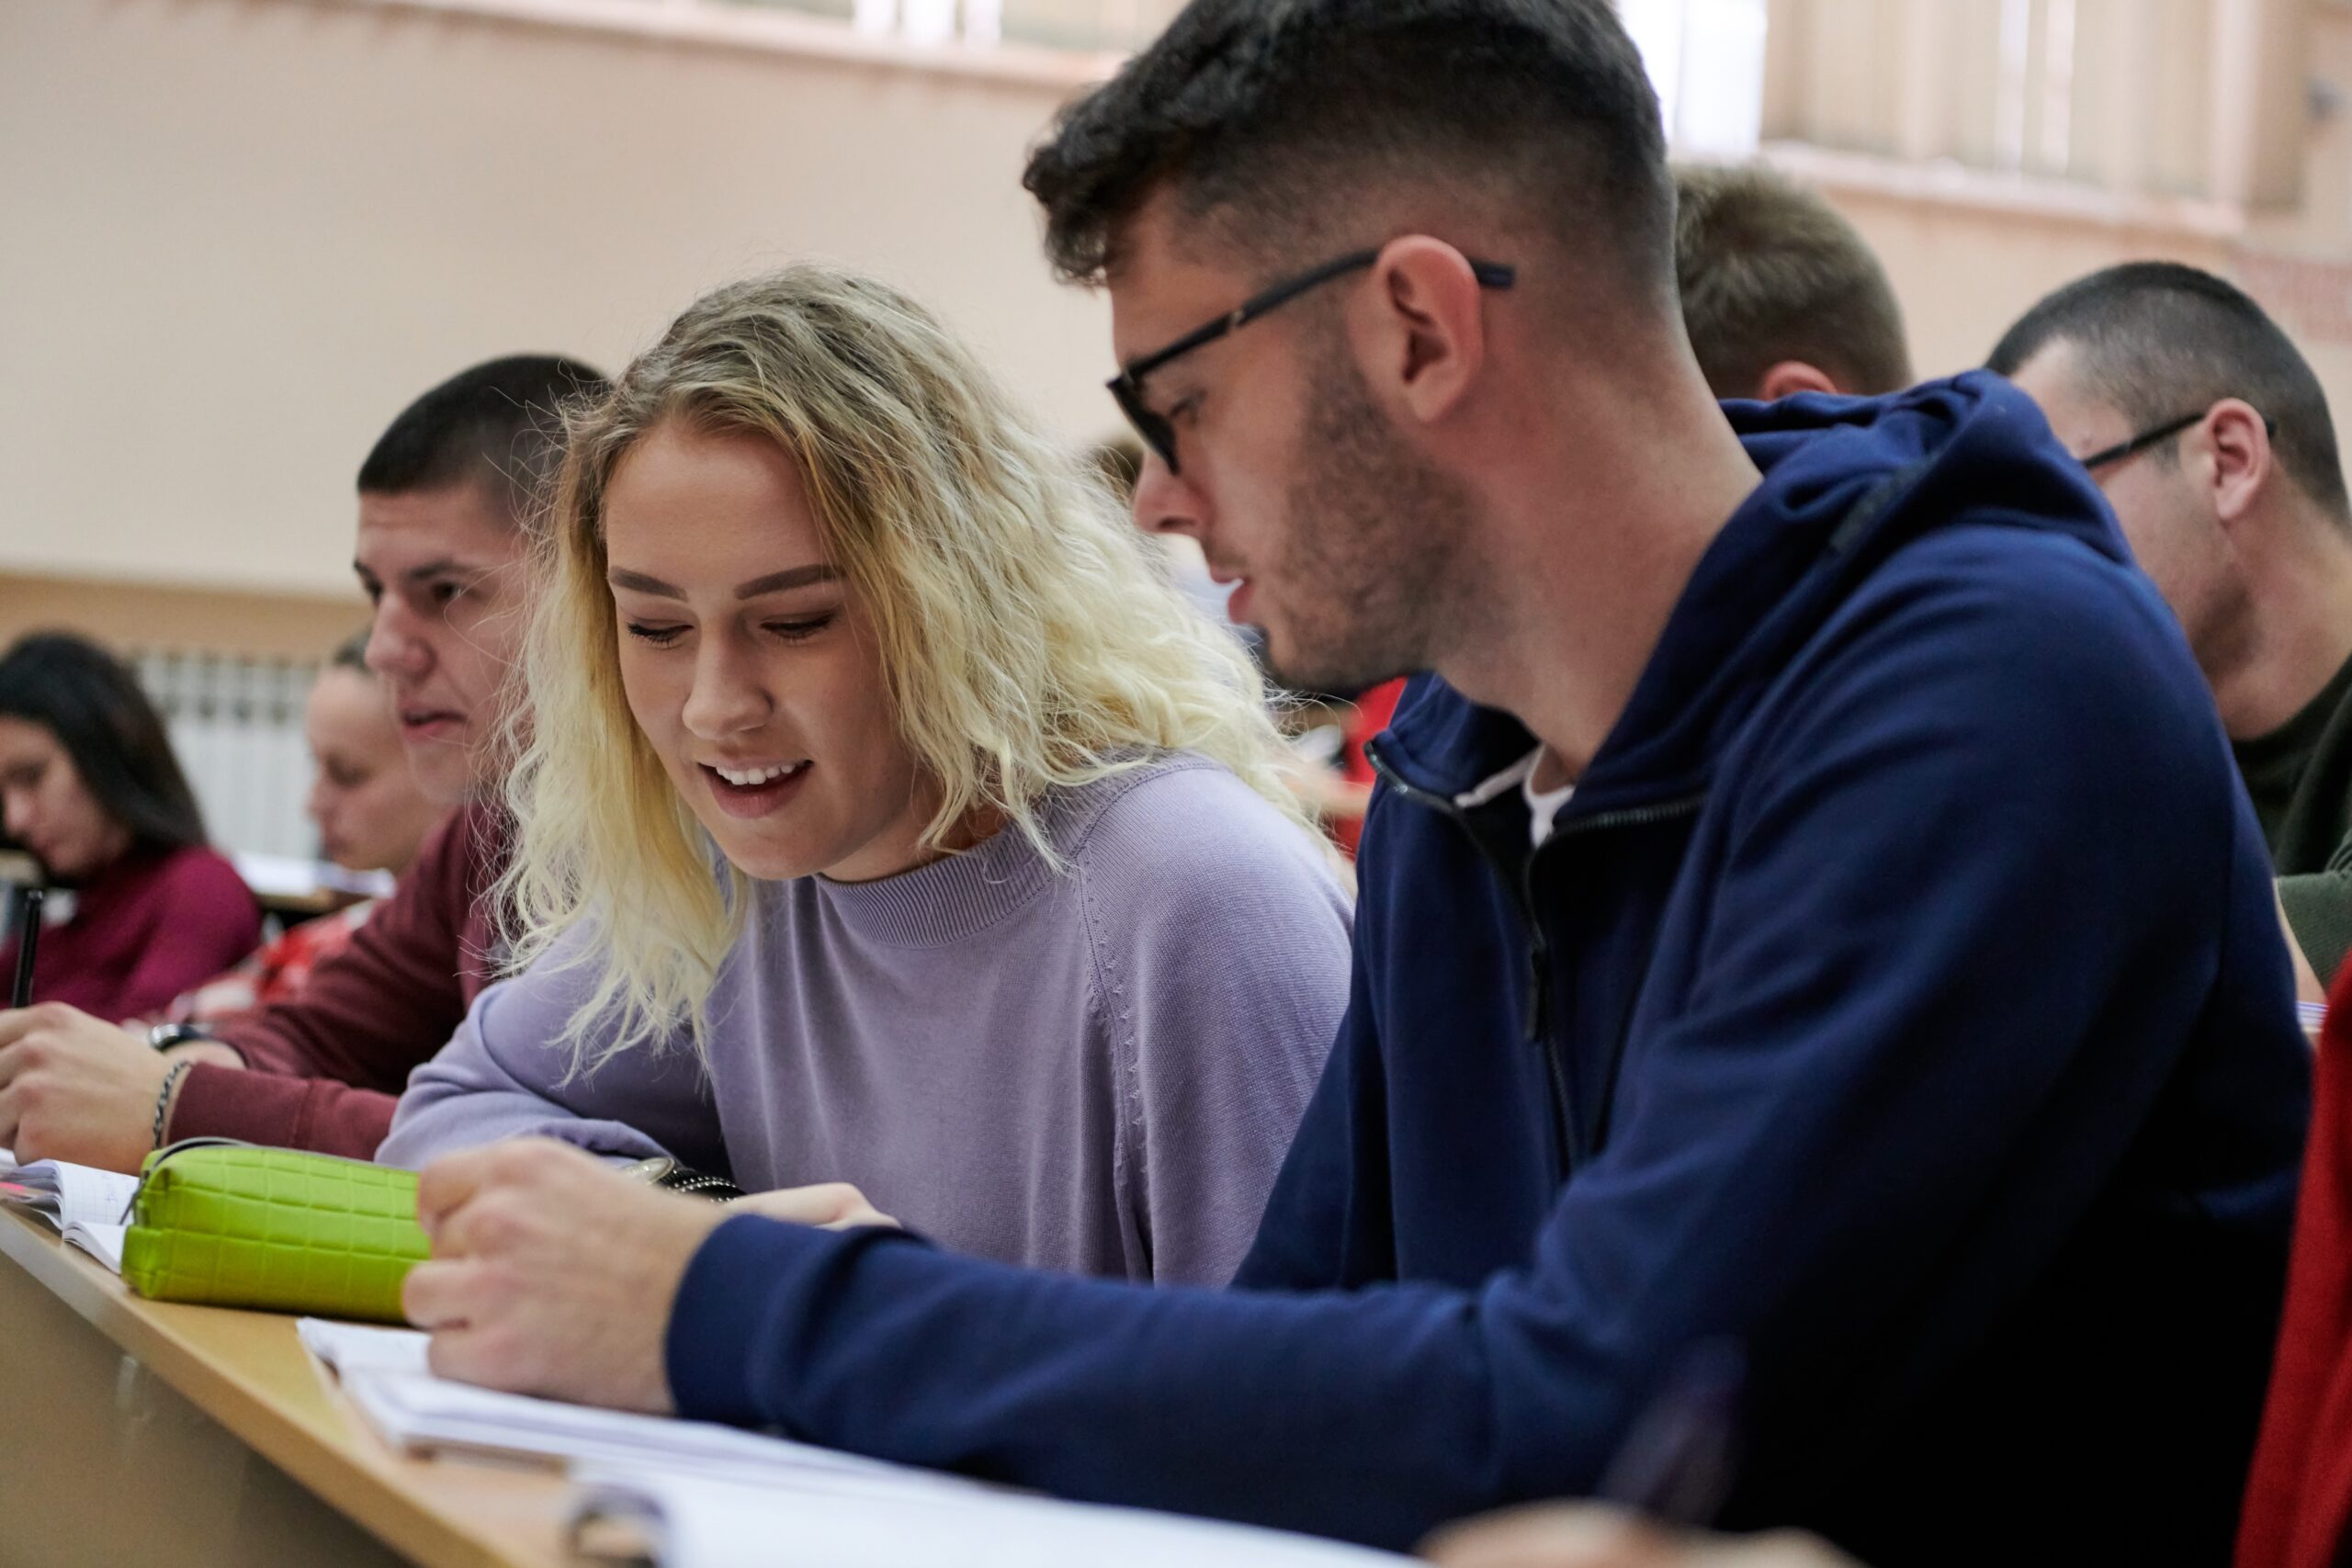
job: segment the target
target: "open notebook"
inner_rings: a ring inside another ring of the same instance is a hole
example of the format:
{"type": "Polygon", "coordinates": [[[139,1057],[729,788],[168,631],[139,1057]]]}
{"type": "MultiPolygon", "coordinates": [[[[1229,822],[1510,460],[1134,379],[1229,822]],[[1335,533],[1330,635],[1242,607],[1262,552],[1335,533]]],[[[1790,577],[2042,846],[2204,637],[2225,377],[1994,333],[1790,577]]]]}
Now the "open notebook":
{"type": "Polygon", "coordinates": [[[963,1568],[1378,1568],[1408,1561],[1390,1554],[1298,1535],[1141,1510],[1073,1504],[976,1487],[888,1497],[727,1479],[642,1466],[582,1469],[568,1527],[574,1552],[587,1560],[615,1563],[652,1562],[663,1568],[924,1568],[953,1562],[963,1568]]]}
{"type": "Polygon", "coordinates": [[[129,1228],[128,1224],[109,1224],[77,1219],[67,1222],[62,1231],[62,1239],[69,1246],[83,1251],[117,1275],[122,1273],[124,1247],[129,1228]]]}
{"type": "Polygon", "coordinates": [[[67,1244],[76,1246],[119,1274],[130,1201],[140,1184],[137,1177],[61,1161],[43,1160],[19,1165],[5,1151],[0,1151],[0,1199],[59,1229],[67,1244]]]}
{"type": "Polygon", "coordinates": [[[1305,1537],[1141,1511],[1075,1505],[1001,1492],[962,1478],[903,1467],[716,1425],[604,1410],[491,1391],[435,1377],[425,1367],[424,1334],[303,1318],[297,1330],[315,1357],[335,1372],[361,1415],[392,1447],[414,1455],[451,1450],[563,1462],[582,1483],[571,1526],[580,1552],[594,1561],[650,1561],[677,1568],[807,1563],[811,1568],[932,1568],[943,1562],[1008,1568],[1373,1568],[1407,1560],[1305,1537]]]}
{"type": "Polygon", "coordinates": [[[436,1377],[426,1369],[424,1333],[304,1317],[297,1325],[302,1343],[336,1375],[361,1415],[389,1445],[413,1455],[451,1450],[571,1464],[599,1461],[625,1465],[664,1458],[702,1470],[768,1482],[818,1476],[842,1485],[967,1489],[974,1483],[721,1426],[614,1411],[498,1392],[436,1377]]]}

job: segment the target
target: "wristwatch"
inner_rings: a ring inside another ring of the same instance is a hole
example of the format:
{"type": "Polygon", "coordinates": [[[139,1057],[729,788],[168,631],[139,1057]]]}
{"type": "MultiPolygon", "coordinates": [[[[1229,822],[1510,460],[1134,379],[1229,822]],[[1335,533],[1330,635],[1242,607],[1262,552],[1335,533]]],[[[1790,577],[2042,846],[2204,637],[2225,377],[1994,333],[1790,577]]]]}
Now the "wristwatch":
{"type": "Polygon", "coordinates": [[[647,1157],[619,1168],[623,1176],[657,1187],[722,1203],[745,1196],[742,1190],[727,1179],[695,1170],[667,1156],[647,1157]]]}
{"type": "Polygon", "coordinates": [[[152,1026],[145,1035],[151,1049],[161,1052],[183,1043],[213,1039],[211,1032],[203,1025],[183,1023],[164,1023],[152,1026]]]}

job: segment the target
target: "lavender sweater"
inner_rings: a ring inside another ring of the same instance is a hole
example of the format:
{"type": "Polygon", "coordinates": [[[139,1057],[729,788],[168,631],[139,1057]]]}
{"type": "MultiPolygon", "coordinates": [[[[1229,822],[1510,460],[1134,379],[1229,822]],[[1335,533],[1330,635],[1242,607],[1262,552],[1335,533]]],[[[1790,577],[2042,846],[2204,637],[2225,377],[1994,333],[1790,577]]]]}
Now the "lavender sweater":
{"type": "Polygon", "coordinates": [[[1056,874],[1019,831],[1001,832],[974,851],[875,883],[762,882],[745,934],[719,973],[710,1004],[707,1077],[684,1036],[571,1077],[555,1040],[586,986],[542,964],[485,991],[439,1056],[415,1070],[378,1158],[402,1167],[508,1136],[541,1133],[613,1156],[671,1155],[755,1190],[844,1179],[904,1224],[951,1247],[1000,1260],[1141,1280],[1223,1284],[1244,1254],[1344,1010],[1350,964],[1346,906],[1316,845],[1225,769],[1181,755],[1051,799],[1043,817],[1066,869],[1056,874]]]}

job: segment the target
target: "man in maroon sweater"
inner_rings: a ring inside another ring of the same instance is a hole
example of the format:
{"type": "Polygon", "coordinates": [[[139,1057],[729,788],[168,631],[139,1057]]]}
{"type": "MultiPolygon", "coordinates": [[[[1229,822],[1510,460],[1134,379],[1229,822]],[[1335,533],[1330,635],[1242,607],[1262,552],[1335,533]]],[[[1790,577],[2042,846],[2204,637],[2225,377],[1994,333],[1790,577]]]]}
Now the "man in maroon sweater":
{"type": "Polygon", "coordinates": [[[390,689],[410,761],[427,795],[454,807],[390,897],[342,953],[320,965],[296,998],[215,1023],[209,1038],[143,1040],[107,1021],[56,1004],[0,1013],[0,1144],[22,1159],[53,1157],[130,1171],[152,1148],[178,1138],[210,1134],[368,1158],[382,1138],[410,1070],[440,1049],[494,972],[498,943],[488,896],[505,863],[509,829],[496,797],[503,690],[522,637],[526,517],[559,456],[559,405],[603,390],[602,378],[576,361],[520,355],[477,366],[426,393],[394,420],[359,469],[356,572],[375,610],[367,660],[390,689]]]}

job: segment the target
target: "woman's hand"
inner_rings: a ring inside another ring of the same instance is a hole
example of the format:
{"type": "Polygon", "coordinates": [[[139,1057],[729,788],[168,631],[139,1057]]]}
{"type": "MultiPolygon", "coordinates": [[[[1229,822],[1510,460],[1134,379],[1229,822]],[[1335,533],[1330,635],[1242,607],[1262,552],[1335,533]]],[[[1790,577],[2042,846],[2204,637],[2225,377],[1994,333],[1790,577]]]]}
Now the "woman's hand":
{"type": "Polygon", "coordinates": [[[846,1183],[829,1183],[750,1194],[727,1205],[730,1213],[749,1213],[813,1227],[838,1231],[861,1226],[900,1228],[897,1220],[875,1209],[857,1188],[846,1183]]]}
{"type": "Polygon", "coordinates": [[[1746,1537],[1690,1535],[1671,1532],[1617,1509],[1591,1505],[1545,1505],[1501,1512],[1443,1529],[1423,1543],[1420,1551],[1442,1568],[1858,1568],[1851,1561],[1812,1537],[1786,1531],[1746,1537]]]}

